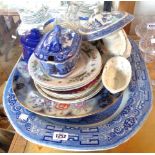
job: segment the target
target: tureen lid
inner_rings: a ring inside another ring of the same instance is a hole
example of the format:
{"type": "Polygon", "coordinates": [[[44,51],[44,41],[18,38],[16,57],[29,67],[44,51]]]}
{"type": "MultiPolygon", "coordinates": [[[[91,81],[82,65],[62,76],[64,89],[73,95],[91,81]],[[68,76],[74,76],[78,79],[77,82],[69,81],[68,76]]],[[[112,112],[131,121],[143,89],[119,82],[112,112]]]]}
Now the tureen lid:
{"type": "Polygon", "coordinates": [[[82,17],[79,18],[80,22],[80,25],[79,32],[82,36],[82,39],[85,40],[91,41],[96,40],[98,40],[105,37],[118,30],[121,29],[129,23],[134,19],[134,16],[126,12],[115,11],[109,12],[100,12],[96,9],[95,9],[93,14],[88,18],[82,17]]]}
{"type": "Polygon", "coordinates": [[[56,61],[64,61],[70,57],[74,55],[75,52],[79,50],[80,45],[81,41],[81,36],[73,30],[61,27],[60,25],[56,25],[53,30],[45,34],[39,43],[37,47],[34,52],[35,56],[39,59],[45,61],[51,61],[49,60],[56,61]]]}

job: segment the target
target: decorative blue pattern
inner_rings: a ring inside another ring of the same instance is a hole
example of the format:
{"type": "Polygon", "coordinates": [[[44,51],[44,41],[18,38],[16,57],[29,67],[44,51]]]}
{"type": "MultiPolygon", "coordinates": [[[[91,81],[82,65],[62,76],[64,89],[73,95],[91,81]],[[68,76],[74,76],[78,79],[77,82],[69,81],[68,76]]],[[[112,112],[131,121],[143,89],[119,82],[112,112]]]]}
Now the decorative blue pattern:
{"type": "Polygon", "coordinates": [[[79,51],[81,43],[81,36],[77,33],[69,29],[62,28],[61,26],[57,25],[56,25],[53,30],[45,34],[34,51],[34,54],[39,61],[40,59],[40,63],[42,64],[44,70],[48,75],[58,77],[64,77],[68,75],[74,68],[78,60],[79,56],[79,51]]]}
{"type": "Polygon", "coordinates": [[[127,97],[127,101],[123,110],[115,117],[111,120],[106,122],[101,121],[97,123],[84,125],[63,124],[55,120],[44,117],[41,117],[30,112],[21,107],[19,103],[15,100],[14,95],[11,88],[11,82],[13,74],[10,76],[4,92],[4,107],[7,115],[11,123],[18,133],[30,141],[43,145],[67,150],[81,150],[85,151],[92,150],[98,150],[109,149],[115,147],[119,145],[127,140],[136,133],[136,132],[142,125],[147,116],[151,109],[152,105],[152,94],[150,86],[149,79],[145,65],[138,48],[136,44],[132,41],[131,41],[133,49],[130,59],[132,66],[133,73],[131,81],[128,90],[124,93],[127,97]],[[56,131],[61,132],[68,133],[68,140],[53,140],[53,133],[56,131]]]}
{"type": "Polygon", "coordinates": [[[44,35],[34,52],[35,56],[40,60],[45,61],[50,61],[53,63],[63,62],[71,57],[76,54],[79,50],[81,43],[81,36],[77,33],[73,31],[70,29],[66,29],[58,25],[56,25],[53,30],[52,30],[44,35]]]}
{"type": "Polygon", "coordinates": [[[107,36],[110,35],[110,34],[115,32],[121,29],[129,23],[134,19],[134,16],[129,14],[127,17],[126,15],[124,19],[123,17],[123,19],[119,21],[114,24],[110,25],[106,28],[104,28],[100,30],[97,31],[97,30],[91,33],[84,33],[86,34],[81,33],[82,37],[82,40],[87,41],[85,40],[90,41],[98,40],[107,36]]]}

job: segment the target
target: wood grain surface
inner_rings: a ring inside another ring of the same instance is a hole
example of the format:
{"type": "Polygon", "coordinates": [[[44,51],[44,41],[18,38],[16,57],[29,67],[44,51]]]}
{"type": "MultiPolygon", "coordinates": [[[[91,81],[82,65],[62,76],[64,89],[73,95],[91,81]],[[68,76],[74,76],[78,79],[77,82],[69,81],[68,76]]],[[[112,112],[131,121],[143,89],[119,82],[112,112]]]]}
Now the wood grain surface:
{"type": "MultiPolygon", "coordinates": [[[[118,10],[121,11],[125,11],[132,14],[134,13],[134,9],[136,1],[120,1],[119,7],[118,10]]],[[[128,23],[128,25],[124,27],[124,29],[128,35],[130,31],[131,22],[129,25],[128,23]]]]}

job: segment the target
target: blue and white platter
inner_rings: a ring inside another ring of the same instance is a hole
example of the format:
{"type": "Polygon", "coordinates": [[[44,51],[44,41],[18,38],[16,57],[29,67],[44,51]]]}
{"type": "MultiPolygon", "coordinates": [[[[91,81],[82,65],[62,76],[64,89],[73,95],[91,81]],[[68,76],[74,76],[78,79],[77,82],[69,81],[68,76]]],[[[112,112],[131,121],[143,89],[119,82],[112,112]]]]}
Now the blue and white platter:
{"type": "Polygon", "coordinates": [[[89,41],[99,40],[100,39],[106,37],[111,34],[121,29],[131,22],[134,18],[134,16],[126,12],[114,11],[110,12],[105,12],[101,13],[95,12],[88,18],[80,18],[80,25],[79,32],[81,35],[83,40],[86,41],[86,40],[89,41]]]}
{"type": "Polygon", "coordinates": [[[5,110],[8,117],[11,123],[17,132],[25,138],[31,142],[50,147],[57,148],[65,150],[80,151],[91,151],[104,150],[116,147],[126,141],[134,135],[140,128],[146,119],[148,115],[151,110],[152,104],[152,94],[148,75],[146,67],[139,50],[136,44],[131,40],[132,49],[132,53],[129,59],[131,63],[133,72],[131,81],[128,87],[123,94],[123,98],[121,102],[121,105],[117,111],[111,116],[104,120],[103,121],[103,116],[107,115],[101,113],[93,117],[87,117],[79,119],[67,120],[58,119],[43,117],[28,111],[24,108],[18,103],[12,90],[12,86],[11,82],[13,77],[13,73],[9,76],[8,82],[4,91],[3,100],[5,110]]]}

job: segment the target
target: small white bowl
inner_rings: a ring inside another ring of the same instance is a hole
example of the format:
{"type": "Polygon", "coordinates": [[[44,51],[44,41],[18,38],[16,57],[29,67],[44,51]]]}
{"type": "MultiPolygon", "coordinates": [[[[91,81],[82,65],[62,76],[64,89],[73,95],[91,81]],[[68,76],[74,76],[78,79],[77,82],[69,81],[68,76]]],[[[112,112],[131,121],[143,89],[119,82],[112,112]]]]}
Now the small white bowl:
{"type": "Polygon", "coordinates": [[[102,76],[102,80],[103,84],[107,90],[108,90],[113,94],[120,92],[126,89],[129,84],[129,83],[131,79],[132,71],[130,63],[126,58],[120,56],[116,56],[111,58],[110,58],[105,65],[103,71],[102,76]]]}
{"type": "Polygon", "coordinates": [[[122,28],[121,30],[117,31],[114,33],[113,33],[110,35],[102,39],[104,43],[104,52],[106,55],[117,56],[124,56],[128,49],[127,48],[127,47],[129,43],[128,44],[128,39],[126,35],[126,34],[122,28]]]}

